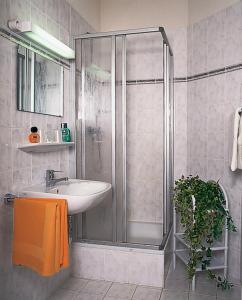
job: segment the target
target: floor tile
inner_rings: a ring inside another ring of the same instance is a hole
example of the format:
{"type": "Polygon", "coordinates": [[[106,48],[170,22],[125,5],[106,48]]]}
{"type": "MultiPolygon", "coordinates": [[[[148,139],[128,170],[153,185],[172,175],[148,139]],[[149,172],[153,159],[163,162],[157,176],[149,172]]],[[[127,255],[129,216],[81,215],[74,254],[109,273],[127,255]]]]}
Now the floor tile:
{"type": "Polygon", "coordinates": [[[107,281],[102,281],[90,280],[87,284],[83,289],[83,293],[92,294],[101,295],[105,295],[109,289],[112,283],[107,281]]]}
{"type": "Polygon", "coordinates": [[[163,290],[162,294],[160,299],[163,300],[188,300],[188,292],[180,292],[167,290],[163,290]]]}
{"type": "Polygon", "coordinates": [[[170,265],[169,271],[167,275],[167,279],[171,278],[176,279],[184,279],[184,278],[188,279],[188,277],[185,265],[181,261],[177,259],[176,266],[175,270],[172,262],[170,265]]]}
{"type": "Polygon", "coordinates": [[[54,294],[48,299],[51,300],[75,300],[75,295],[76,297],[77,293],[73,291],[65,289],[61,289],[57,290],[55,294],[54,294]]]}
{"type": "Polygon", "coordinates": [[[112,297],[120,299],[131,299],[135,291],[136,287],[136,285],[128,284],[113,283],[106,296],[108,297],[112,297]]]}
{"type": "Polygon", "coordinates": [[[190,292],[189,296],[189,300],[216,300],[216,296],[204,295],[196,293],[190,292]]]}
{"type": "Polygon", "coordinates": [[[138,286],[130,284],[116,283],[105,281],[90,280],[72,277],[54,294],[48,300],[132,300],[200,300],[242,300],[241,295],[241,286],[234,286],[230,291],[224,291],[216,288],[216,284],[203,276],[205,274],[198,274],[196,277],[196,288],[195,292],[189,291],[189,283],[186,277],[182,277],[182,270],[180,270],[179,275],[176,273],[170,273],[168,278],[166,281],[164,290],[157,288],[145,286],[138,286]]]}
{"type": "Polygon", "coordinates": [[[216,296],[217,292],[217,285],[215,281],[207,278],[205,277],[199,278],[201,277],[197,278],[196,277],[195,293],[200,294],[215,296],[216,296]]]}
{"type": "Polygon", "coordinates": [[[165,289],[169,290],[173,290],[177,291],[178,290],[182,292],[187,292],[189,291],[189,287],[190,285],[188,279],[185,277],[180,279],[175,279],[171,277],[169,277],[165,282],[165,289]]]}
{"type": "Polygon", "coordinates": [[[231,290],[225,291],[224,291],[219,288],[218,287],[217,296],[217,300],[240,300],[242,299],[242,295],[241,291],[242,287],[236,286],[234,286],[231,290]]]}
{"type": "Polygon", "coordinates": [[[87,285],[88,281],[87,279],[84,279],[71,277],[70,279],[63,284],[61,288],[62,288],[75,291],[82,291],[85,285],[87,285]]]}
{"type": "Polygon", "coordinates": [[[155,288],[143,286],[138,286],[137,289],[136,289],[132,299],[137,300],[159,300],[160,298],[161,292],[162,290],[158,288],[155,288]]]}
{"type": "Polygon", "coordinates": [[[123,300],[123,298],[115,297],[113,297],[107,296],[102,299],[104,300],[123,300]]]}
{"type": "Polygon", "coordinates": [[[103,295],[101,295],[89,294],[85,293],[82,292],[78,294],[75,298],[75,300],[101,300],[103,299],[103,295]]]}

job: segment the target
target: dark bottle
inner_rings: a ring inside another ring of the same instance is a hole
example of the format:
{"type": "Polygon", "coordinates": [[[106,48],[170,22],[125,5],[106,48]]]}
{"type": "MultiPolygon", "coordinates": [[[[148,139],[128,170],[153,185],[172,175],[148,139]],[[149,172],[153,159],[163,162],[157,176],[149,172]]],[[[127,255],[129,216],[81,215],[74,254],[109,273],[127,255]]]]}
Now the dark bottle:
{"type": "Polygon", "coordinates": [[[71,130],[67,128],[67,123],[61,123],[61,130],[62,138],[62,142],[70,142],[71,140],[70,131],[71,130]]]}

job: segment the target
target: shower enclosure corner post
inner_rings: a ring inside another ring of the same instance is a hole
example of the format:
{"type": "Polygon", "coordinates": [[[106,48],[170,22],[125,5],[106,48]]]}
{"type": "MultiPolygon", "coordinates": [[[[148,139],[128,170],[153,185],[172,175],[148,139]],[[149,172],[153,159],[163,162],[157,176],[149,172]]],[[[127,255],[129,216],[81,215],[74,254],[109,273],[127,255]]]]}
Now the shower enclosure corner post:
{"type": "MultiPolygon", "coordinates": [[[[78,104],[77,106],[76,91],[76,61],[75,59],[71,61],[70,66],[70,83],[71,81],[70,88],[70,102],[72,103],[74,111],[74,118],[75,116],[74,123],[74,139],[73,137],[74,143],[74,157],[76,161],[77,151],[77,110],[78,104]]],[[[71,41],[70,45],[74,50],[75,48],[75,38],[72,38],[71,41]]],[[[76,162],[75,165],[75,171],[74,169],[75,178],[77,177],[77,173],[76,162]]],[[[64,102],[63,104],[63,114],[64,112],[64,102]]],[[[64,85],[63,87],[63,95],[64,93],[64,85]]]]}
{"type": "Polygon", "coordinates": [[[85,163],[86,165],[85,152],[86,132],[85,112],[85,104],[86,106],[85,99],[85,64],[83,54],[83,42],[81,39],[81,85],[82,83],[81,90],[82,95],[81,93],[82,102],[81,107],[82,105],[81,120],[81,132],[82,136],[81,143],[81,169],[82,179],[85,179],[86,175],[86,168],[85,163]]]}
{"type": "MultiPolygon", "coordinates": [[[[74,123],[74,139],[73,137],[74,143],[74,158],[76,162],[77,160],[77,110],[78,104],[77,106],[76,91],[76,61],[75,59],[70,61],[70,89],[69,93],[70,97],[70,103],[72,103],[74,111],[74,118],[75,116],[74,123]]],[[[78,238],[78,221],[76,217],[77,216],[73,216],[68,219],[70,224],[71,230],[70,229],[71,234],[70,239],[75,242],[78,238]]],[[[71,46],[74,50],[76,45],[76,41],[74,37],[71,40],[70,46],[71,46]]],[[[74,174],[75,174],[74,178],[77,178],[77,171],[76,164],[75,162],[75,167],[74,174]]],[[[63,104],[63,114],[64,112],[64,102],[63,104]]],[[[64,89],[63,92],[64,94],[64,89]]]]}
{"type": "Polygon", "coordinates": [[[113,241],[114,243],[117,239],[117,207],[116,186],[116,37],[112,35],[111,40],[111,83],[112,113],[112,196],[112,208],[113,212],[112,216],[113,220],[113,229],[112,233],[113,237],[113,241]]]}
{"type": "Polygon", "coordinates": [[[168,235],[171,228],[172,222],[172,193],[174,181],[174,174],[173,170],[174,166],[174,116],[173,93],[173,55],[168,42],[167,43],[167,38],[165,35],[163,46],[164,51],[163,58],[164,87],[163,92],[164,98],[163,102],[164,108],[164,137],[164,141],[163,179],[163,194],[164,198],[163,205],[163,232],[164,236],[168,235]]]}
{"type": "Polygon", "coordinates": [[[167,178],[168,180],[168,172],[169,168],[168,164],[169,154],[168,148],[169,140],[167,133],[169,121],[167,111],[169,102],[169,91],[168,87],[169,83],[168,62],[168,48],[164,40],[163,45],[163,75],[164,79],[163,96],[163,107],[164,111],[163,116],[164,114],[163,124],[164,128],[163,129],[164,134],[163,139],[163,158],[164,156],[163,163],[163,236],[165,236],[167,232],[167,218],[166,214],[167,208],[167,201],[168,193],[167,189],[168,185],[167,178]]]}
{"type": "MultiPolygon", "coordinates": [[[[171,87],[171,91],[170,95],[171,99],[170,101],[171,107],[171,140],[172,138],[171,145],[172,145],[171,152],[171,188],[170,195],[171,199],[173,199],[174,189],[175,178],[174,169],[174,146],[175,126],[175,117],[174,98],[174,58],[172,52],[171,55],[171,80],[172,78],[171,87]]],[[[173,219],[173,202],[171,202],[171,206],[172,206],[170,211],[171,217],[171,223],[174,224],[173,219]]]]}
{"type": "Polygon", "coordinates": [[[122,115],[122,122],[123,144],[123,242],[127,243],[127,172],[126,168],[127,154],[127,145],[126,141],[127,135],[127,121],[126,117],[127,113],[127,109],[126,88],[126,82],[127,78],[126,73],[126,65],[127,61],[126,52],[126,37],[125,34],[122,38],[122,108],[123,106],[122,115]]]}

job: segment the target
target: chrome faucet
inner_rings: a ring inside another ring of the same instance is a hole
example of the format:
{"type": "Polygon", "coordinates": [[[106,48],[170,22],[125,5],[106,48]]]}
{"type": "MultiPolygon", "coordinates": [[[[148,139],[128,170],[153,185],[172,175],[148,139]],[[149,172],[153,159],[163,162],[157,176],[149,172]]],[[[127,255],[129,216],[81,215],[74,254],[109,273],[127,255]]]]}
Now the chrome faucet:
{"type": "Polygon", "coordinates": [[[46,170],[46,187],[49,187],[54,186],[57,182],[64,181],[68,181],[68,177],[65,177],[56,179],[55,177],[55,173],[59,172],[63,172],[62,171],[48,170],[46,170]]]}

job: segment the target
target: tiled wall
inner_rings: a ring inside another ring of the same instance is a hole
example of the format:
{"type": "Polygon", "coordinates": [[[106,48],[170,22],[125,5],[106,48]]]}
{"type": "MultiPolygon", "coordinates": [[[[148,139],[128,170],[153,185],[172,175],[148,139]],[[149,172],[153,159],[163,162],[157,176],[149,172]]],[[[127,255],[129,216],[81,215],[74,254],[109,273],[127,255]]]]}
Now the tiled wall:
{"type": "MultiPolygon", "coordinates": [[[[201,178],[219,180],[225,187],[228,193],[231,213],[237,226],[238,232],[230,234],[229,243],[229,275],[234,282],[239,282],[240,275],[241,235],[241,217],[242,171],[231,172],[230,168],[233,133],[233,121],[235,109],[242,104],[242,71],[238,70],[224,74],[189,82],[188,85],[188,101],[187,110],[188,120],[188,173],[194,175],[198,174],[201,178]]],[[[238,3],[188,28],[188,74],[191,75],[242,62],[242,2],[238,3]]]]}
{"type": "MultiPolygon", "coordinates": [[[[70,86],[69,82],[70,74],[69,70],[65,70],[64,77],[64,117],[62,118],[16,111],[16,45],[0,36],[0,129],[1,133],[0,138],[0,194],[1,198],[6,192],[17,192],[24,186],[44,182],[45,170],[48,169],[63,170],[65,175],[73,177],[75,173],[74,151],[67,150],[55,153],[35,154],[27,154],[17,149],[17,144],[26,143],[30,127],[34,125],[41,129],[45,129],[50,128],[55,129],[60,128],[60,122],[67,121],[73,134],[74,132],[74,104],[70,99],[70,86]]],[[[50,278],[43,278],[27,269],[20,267],[12,267],[11,260],[12,218],[12,209],[4,206],[2,199],[0,205],[0,298],[4,300],[11,299],[11,300],[18,299],[35,300],[45,299],[61,282],[70,272],[67,270],[50,278]]],[[[69,45],[71,35],[91,31],[90,26],[63,0],[28,1],[22,0],[2,0],[0,12],[0,25],[5,26],[8,19],[17,17],[21,20],[30,20],[44,28],[49,32],[69,45]]]]}

